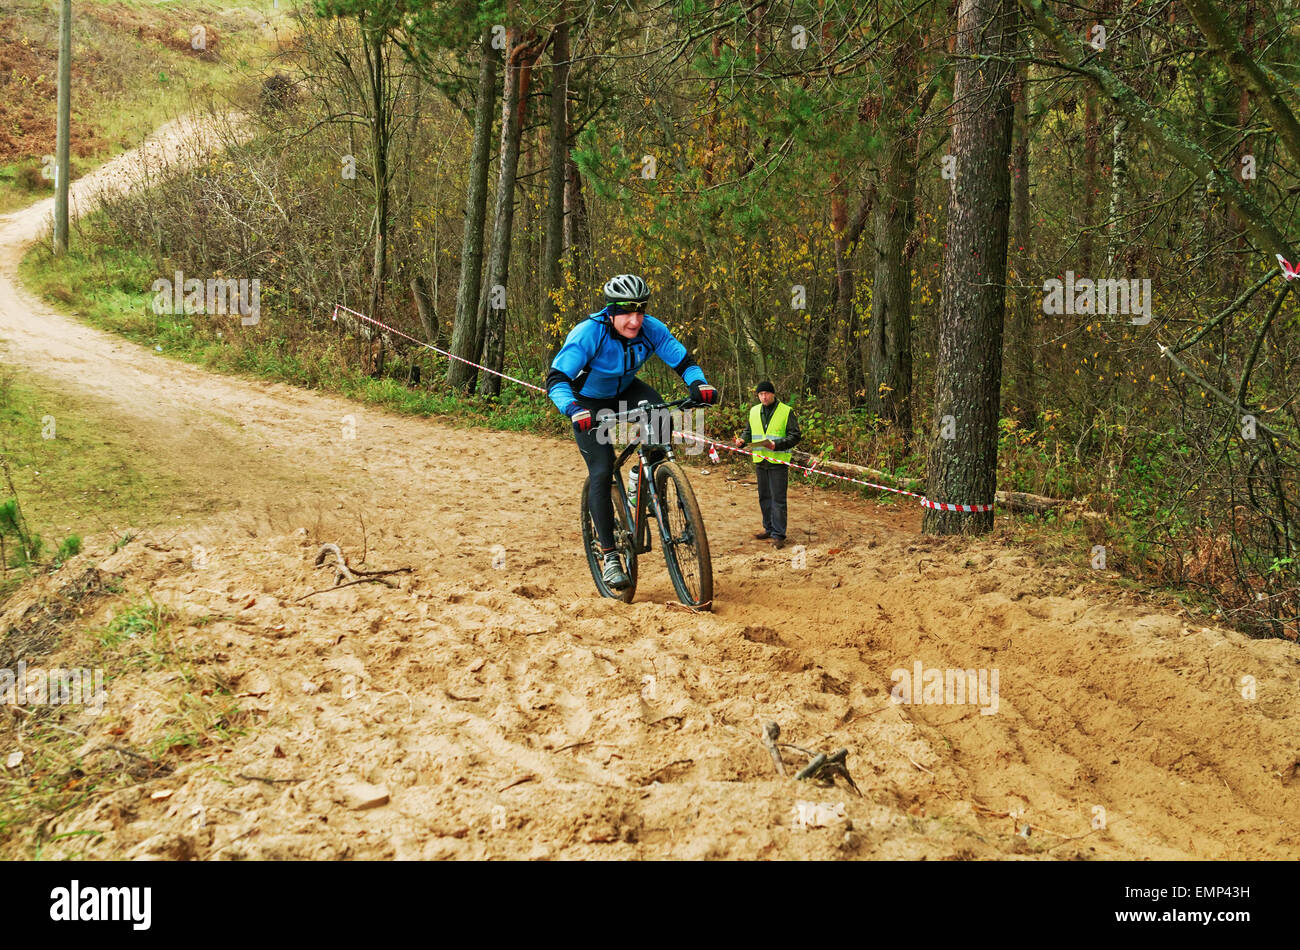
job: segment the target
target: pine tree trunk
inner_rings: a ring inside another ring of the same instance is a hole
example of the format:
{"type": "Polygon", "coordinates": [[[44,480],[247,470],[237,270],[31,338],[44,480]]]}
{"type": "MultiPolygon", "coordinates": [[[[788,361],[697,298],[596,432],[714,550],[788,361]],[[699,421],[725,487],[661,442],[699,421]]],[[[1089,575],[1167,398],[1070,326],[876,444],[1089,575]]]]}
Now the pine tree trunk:
{"type": "Polygon", "coordinates": [[[546,229],[543,257],[543,285],[539,313],[543,315],[544,329],[552,351],[556,351],[564,336],[562,315],[552,296],[562,286],[561,257],[563,252],[566,172],[569,149],[567,134],[567,97],[569,66],[567,7],[566,2],[561,5],[561,22],[556,25],[551,55],[553,65],[550,104],[550,146],[546,229]]]}
{"type": "MultiPolygon", "coordinates": [[[[1127,117],[1121,111],[1113,110],[1114,125],[1112,131],[1110,198],[1106,222],[1107,258],[1107,277],[1115,278],[1121,276],[1117,271],[1125,267],[1121,231],[1122,225],[1121,220],[1128,184],[1128,146],[1127,135],[1129,124],[1127,117]]],[[[1122,13],[1118,0],[1108,0],[1105,10],[1108,16],[1115,16],[1116,33],[1120,28],[1122,13]]],[[[1125,61],[1131,61],[1132,57],[1124,55],[1127,44],[1114,53],[1117,68],[1125,61]]]]}
{"type": "Polygon", "coordinates": [[[861,333],[855,305],[856,283],[853,261],[855,246],[846,235],[843,220],[835,231],[834,242],[836,290],[834,296],[835,305],[834,312],[836,324],[843,329],[844,338],[845,372],[844,378],[850,404],[856,407],[864,404],[866,393],[866,383],[861,354],[861,333]]]}
{"type": "MultiPolygon", "coordinates": [[[[884,166],[872,214],[874,263],[870,333],[867,340],[870,375],[866,404],[900,431],[905,441],[910,443],[912,423],[911,267],[905,250],[914,222],[916,130],[906,114],[896,114],[889,125],[884,166]]],[[[911,44],[902,45],[894,65],[892,86],[899,102],[910,103],[916,94],[916,68],[911,44]]]]}
{"type": "MultiPolygon", "coordinates": [[[[1098,156],[1100,136],[1100,124],[1098,98],[1094,88],[1089,84],[1085,90],[1083,171],[1084,175],[1082,223],[1079,264],[1075,272],[1090,278],[1099,276],[1094,272],[1094,230],[1096,196],[1098,192],[1098,156]]],[[[1076,445],[1076,458],[1081,449],[1087,445],[1094,430],[1094,423],[1104,397],[1104,381],[1095,377],[1096,365],[1092,363],[1082,377],[1083,400],[1080,425],[1085,437],[1076,445]]],[[[1085,19],[1085,32],[1089,28],[1085,19]]]]}
{"type": "Polygon", "coordinates": [[[417,314],[427,342],[441,348],[445,348],[434,302],[430,294],[427,283],[423,275],[418,274],[411,279],[410,284],[413,300],[416,306],[417,314]]]}
{"type": "Polygon", "coordinates": [[[833,284],[831,298],[827,305],[816,307],[810,314],[802,388],[812,396],[817,396],[821,391],[827,364],[827,352],[829,347],[834,313],[838,305],[837,296],[837,284],[833,284]]]}
{"type": "Polygon", "coordinates": [[[831,224],[833,238],[834,274],[829,305],[818,308],[811,316],[808,347],[804,370],[803,389],[815,396],[820,393],[828,363],[828,355],[834,328],[838,319],[852,303],[851,275],[847,274],[844,253],[846,246],[847,213],[846,184],[838,173],[832,173],[831,224]]]}
{"type": "MultiPolygon", "coordinates": [[[[565,252],[569,255],[570,265],[580,287],[585,284],[585,271],[587,263],[587,250],[589,243],[587,208],[583,194],[580,171],[570,155],[566,163],[565,197],[565,252]]],[[[573,142],[571,128],[567,140],[573,142]]]]}
{"type": "Polygon", "coordinates": [[[1116,116],[1112,137],[1112,158],[1111,193],[1107,219],[1107,257],[1108,277],[1116,277],[1115,268],[1123,264],[1120,254],[1122,239],[1120,233],[1122,210],[1127,185],[1128,163],[1128,146],[1126,138],[1129,120],[1121,114],[1116,116]]]}
{"type": "MultiPolygon", "coordinates": [[[[491,250],[489,256],[486,306],[480,308],[485,315],[484,365],[498,373],[503,372],[509,278],[509,266],[513,221],[515,188],[519,161],[522,127],[532,63],[538,52],[536,37],[531,35],[525,40],[519,27],[510,27],[507,31],[508,58],[503,97],[500,168],[496,197],[491,250]]],[[[500,394],[501,376],[490,374],[484,382],[483,391],[491,397],[500,394]]]]}
{"type": "MultiPolygon", "coordinates": [[[[951,146],[957,169],[950,188],[936,372],[935,433],[929,456],[927,497],[938,503],[991,504],[995,498],[1000,385],[1010,202],[1010,154],[1013,111],[1011,93],[1015,67],[1007,60],[1014,51],[1018,14],[1015,0],[960,0],[956,49],[958,57],[953,97],[955,116],[951,146]]],[[[993,513],[942,512],[927,508],[922,527],[928,534],[984,533],[993,526],[993,513]]]]}
{"type": "MultiPolygon", "coordinates": [[[[1234,296],[1240,291],[1245,272],[1247,242],[1245,225],[1236,209],[1231,209],[1229,217],[1230,227],[1236,234],[1237,254],[1233,255],[1230,266],[1231,290],[1234,296]]],[[[1244,18],[1242,40],[1244,52],[1249,56],[1253,56],[1255,46],[1256,24],[1255,0],[1247,0],[1244,6],[1244,18]]],[[[1254,156],[1255,147],[1250,134],[1243,134],[1236,158],[1237,162],[1236,173],[1244,189],[1250,189],[1253,180],[1244,176],[1246,156],[1254,156]]],[[[1251,95],[1248,86],[1242,85],[1239,95],[1238,110],[1238,126],[1243,132],[1250,127],[1251,113],[1251,95]]]]}
{"type": "MultiPolygon", "coordinates": [[[[809,322],[802,382],[802,389],[814,398],[821,393],[828,363],[828,357],[836,316],[840,312],[842,291],[839,272],[841,244],[837,236],[834,250],[836,274],[831,284],[830,300],[827,305],[817,307],[809,312],[809,322]]],[[[832,173],[832,200],[831,205],[832,231],[837,235],[843,231],[847,216],[844,185],[838,173],[832,173]]],[[[820,36],[823,44],[829,47],[834,41],[834,32],[831,17],[823,20],[820,36]]],[[[804,77],[800,83],[805,90],[809,88],[810,78],[804,77]]]]}
{"type": "MultiPolygon", "coordinates": [[[[491,47],[491,27],[485,27],[480,38],[481,60],[475,104],[475,122],[469,168],[460,273],[451,346],[451,352],[460,358],[479,362],[481,353],[477,330],[481,285],[487,190],[497,51],[491,47]]],[[[450,360],[446,377],[448,385],[463,389],[471,389],[477,378],[477,370],[457,360],[450,360]]]]}
{"type": "Polygon", "coordinates": [[[1084,132],[1084,151],[1083,218],[1080,239],[1080,263],[1077,273],[1093,278],[1093,233],[1094,211],[1097,189],[1097,160],[1100,132],[1099,127],[1097,97],[1090,85],[1085,95],[1084,132]]]}
{"type": "Polygon", "coordinates": [[[1014,147],[1012,161],[1013,215],[1012,242],[1015,277],[1015,297],[1008,350],[1012,379],[1010,398],[1012,415],[1022,429],[1036,429],[1037,423],[1033,327],[1034,288],[1030,281],[1030,208],[1029,179],[1030,131],[1028,123],[1028,64],[1022,60],[1018,67],[1016,84],[1014,92],[1014,147]]]}
{"type": "Polygon", "coordinates": [[[867,394],[867,405],[877,414],[898,428],[906,440],[911,438],[911,270],[904,251],[909,233],[915,173],[909,158],[914,152],[910,138],[899,136],[891,144],[885,172],[873,211],[874,253],[871,329],[868,339],[871,381],[867,394]]]}
{"type": "MultiPolygon", "coordinates": [[[[373,208],[371,227],[374,238],[370,283],[369,314],[376,319],[383,319],[381,310],[385,279],[387,275],[390,190],[389,150],[391,142],[392,110],[393,105],[386,57],[388,37],[384,30],[369,27],[363,15],[359,20],[363,56],[365,63],[365,91],[369,96],[369,147],[372,169],[373,208]]],[[[384,354],[381,342],[375,373],[382,372],[384,354]]]]}
{"type": "MultiPolygon", "coordinates": [[[[716,138],[716,130],[718,111],[717,103],[719,82],[716,78],[710,81],[705,114],[705,148],[701,173],[703,185],[707,188],[713,184],[715,158],[719,149],[716,138]]],[[[722,38],[720,33],[714,33],[711,43],[711,62],[715,63],[720,59],[722,48],[722,38]]]]}

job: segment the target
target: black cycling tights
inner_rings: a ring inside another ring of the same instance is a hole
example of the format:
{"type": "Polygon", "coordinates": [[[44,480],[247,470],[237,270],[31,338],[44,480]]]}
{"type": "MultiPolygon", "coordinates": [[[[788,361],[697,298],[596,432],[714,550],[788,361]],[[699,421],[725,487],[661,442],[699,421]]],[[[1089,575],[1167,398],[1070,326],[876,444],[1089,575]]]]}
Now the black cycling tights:
{"type": "MultiPolygon", "coordinates": [[[[588,467],[589,479],[588,504],[593,516],[602,547],[607,551],[614,548],[613,525],[614,516],[609,485],[611,480],[615,458],[611,427],[608,423],[602,426],[597,415],[601,409],[623,414],[632,410],[643,400],[653,404],[663,403],[663,399],[656,390],[639,379],[635,379],[624,391],[613,397],[603,399],[575,396],[576,401],[591,412],[594,426],[585,433],[574,428],[576,442],[588,467]]],[[[660,458],[664,454],[661,450],[650,453],[652,459],[660,458]]]]}

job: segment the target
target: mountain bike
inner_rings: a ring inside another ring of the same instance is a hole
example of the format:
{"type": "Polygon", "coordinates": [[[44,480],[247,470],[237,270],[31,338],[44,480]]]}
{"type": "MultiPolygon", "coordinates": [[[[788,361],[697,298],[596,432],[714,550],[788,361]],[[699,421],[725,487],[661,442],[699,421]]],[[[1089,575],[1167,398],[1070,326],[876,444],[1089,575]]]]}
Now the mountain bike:
{"type": "MultiPolygon", "coordinates": [[[[649,422],[643,422],[638,439],[630,442],[616,459],[610,485],[614,514],[615,549],[622,555],[630,584],[624,590],[615,590],[604,583],[602,549],[588,501],[589,477],[583,482],[581,508],[583,542],[592,575],[600,595],[630,603],[634,599],[638,574],[637,556],[651,551],[650,518],[655,521],[663,555],[678,599],[690,607],[708,607],[713,598],[713,578],[707,538],[700,507],[684,470],[675,460],[670,443],[654,443],[649,422]],[[641,467],[635,510],[628,503],[622,469],[634,452],[641,467]],[[663,449],[661,458],[651,462],[651,450],[663,449]]],[[[693,401],[688,397],[675,402],[652,405],[643,402],[632,412],[606,415],[602,424],[641,417],[647,421],[653,413],[680,408],[693,401]]]]}

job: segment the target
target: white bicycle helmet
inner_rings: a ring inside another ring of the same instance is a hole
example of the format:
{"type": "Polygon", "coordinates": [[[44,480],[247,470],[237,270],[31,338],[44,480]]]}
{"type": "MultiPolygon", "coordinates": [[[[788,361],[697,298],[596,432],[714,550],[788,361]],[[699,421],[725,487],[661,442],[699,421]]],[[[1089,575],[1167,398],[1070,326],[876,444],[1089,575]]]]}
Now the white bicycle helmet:
{"type": "Polygon", "coordinates": [[[636,275],[630,274],[620,274],[610,279],[604,286],[604,293],[607,303],[627,301],[645,303],[650,295],[649,287],[643,279],[636,275]]]}

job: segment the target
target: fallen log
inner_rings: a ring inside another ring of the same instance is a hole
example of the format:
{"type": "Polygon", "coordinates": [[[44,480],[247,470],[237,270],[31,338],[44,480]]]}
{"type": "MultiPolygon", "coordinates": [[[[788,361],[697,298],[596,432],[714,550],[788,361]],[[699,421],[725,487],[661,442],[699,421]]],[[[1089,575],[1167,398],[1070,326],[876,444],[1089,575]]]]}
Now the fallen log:
{"type": "Polygon", "coordinates": [[[891,484],[909,490],[918,490],[924,488],[922,480],[897,476],[871,468],[809,455],[807,463],[809,467],[860,477],[867,477],[875,481],[891,484]]]}
{"type": "Polygon", "coordinates": [[[1083,501],[1056,499],[1031,493],[1023,492],[996,491],[995,504],[1014,512],[1042,513],[1062,508],[1089,514],[1097,514],[1100,518],[1100,513],[1086,512],[1083,501]]]}

